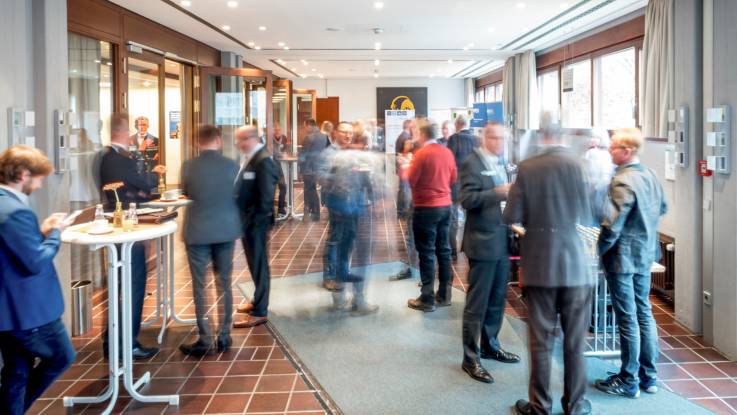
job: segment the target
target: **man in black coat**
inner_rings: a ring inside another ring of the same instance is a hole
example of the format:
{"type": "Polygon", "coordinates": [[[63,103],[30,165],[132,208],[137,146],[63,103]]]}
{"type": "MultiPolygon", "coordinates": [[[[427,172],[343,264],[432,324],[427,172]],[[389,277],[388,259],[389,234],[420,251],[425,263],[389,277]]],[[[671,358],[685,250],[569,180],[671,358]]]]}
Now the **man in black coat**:
{"type": "Polygon", "coordinates": [[[317,176],[319,167],[321,163],[321,157],[322,153],[330,144],[328,137],[319,130],[314,119],[308,119],[305,123],[305,127],[309,134],[304,138],[302,149],[300,155],[300,171],[302,175],[304,184],[304,210],[305,216],[310,215],[311,220],[315,221],[319,221],[320,217],[320,198],[317,189],[317,176]]]}
{"type": "Polygon", "coordinates": [[[238,174],[235,185],[237,204],[240,210],[244,236],[242,240],[248,265],[255,287],[255,292],[251,303],[238,310],[251,314],[244,320],[234,323],[235,328],[252,327],[266,323],[270,285],[270,275],[267,246],[269,232],[274,222],[273,204],[276,186],[279,179],[279,169],[271,154],[260,140],[257,129],[251,126],[242,126],[236,132],[238,146],[243,156],[242,166],[238,174]]]}
{"type": "MultiPolygon", "coordinates": [[[[104,148],[100,163],[100,182],[102,186],[116,182],[123,182],[123,186],[116,190],[124,209],[127,209],[130,203],[141,203],[151,199],[151,189],[156,187],[157,179],[156,173],[165,173],[165,167],[161,165],[154,166],[151,173],[139,170],[138,165],[130,150],[135,150],[134,136],[129,135],[127,114],[114,114],[111,118],[111,145],[104,148]]],[[[132,323],[133,357],[137,359],[148,359],[157,353],[158,349],[154,347],[148,348],[142,346],[137,340],[140,330],[147,275],[145,245],[139,242],[134,244],[131,251],[132,301],[132,323]]],[[[115,209],[116,199],[113,191],[102,192],[107,211],[115,209]]],[[[103,334],[103,352],[107,356],[108,338],[106,330],[103,334]]]]}
{"type": "Polygon", "coordinates": [[[504,317],[504,308],[510,269],[509,252],[509,227],[502,222],[502,202],[506,200],[509,187],[506,171],[501,159],[504,149],[504,128],[498,124],[490,124],[485,127],[482,145],[467,157],[460,169],[460,203],[467,213],[462,248],[469,260],[468,289],[463,316],[463,334],[464,356],[462,368],[474,379],[488,383],[493,382],[493,378],[481,364],[479,358],[492,359],[506,363],[516,363],[520,361],[519,356],[502,350],[498,337],[504,317]]]}
{"type": "MultiPolygon", "coordinates": [[[[456,133],[450,136],[447,142],[447,146],[453,154],[456,162],[456,167],[460,170],[461,165],[465,160],[479,145],[479,138],[474,135],[469,128],[468,120],[460,114],[455,120],[456,133]]],[[[457,182],[451,186],[451,196],[453,203],[451,211],[451,221],[449,231],[449,240],[451,248],[451,256],[454,261],[457,260],[457,235],[460,221],[459,210],[460,206],[459,195],[459,190],[460,184],[457,182]]]]}

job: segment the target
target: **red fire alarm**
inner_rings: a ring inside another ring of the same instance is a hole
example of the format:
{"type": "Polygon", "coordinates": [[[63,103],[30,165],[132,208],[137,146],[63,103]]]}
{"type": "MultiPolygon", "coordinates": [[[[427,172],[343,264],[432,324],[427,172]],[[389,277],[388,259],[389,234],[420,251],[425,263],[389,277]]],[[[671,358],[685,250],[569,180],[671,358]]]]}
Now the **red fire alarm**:
{"type": "Polygon", "coordinates": [[[707,164],[707,160],[700,160],[698,161],[699,171],[699,175],[703,177],[708,177],[712,176],[712,171],[708,169],[707,164]]]}

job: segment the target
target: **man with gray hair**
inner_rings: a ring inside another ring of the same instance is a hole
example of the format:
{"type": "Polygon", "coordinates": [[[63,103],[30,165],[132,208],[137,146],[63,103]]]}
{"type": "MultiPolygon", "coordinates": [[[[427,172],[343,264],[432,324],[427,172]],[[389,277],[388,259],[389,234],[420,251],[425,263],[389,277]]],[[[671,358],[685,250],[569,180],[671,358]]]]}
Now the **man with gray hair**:
{"type": "MultiPolygon", "coordinates": [[[[469,128],[469,121],[462,115],[458,115],[455,120],[456,133],[451,136],[447,142],[447,147],[453,154],[455,160],[456,168],[459,169],[462,164],[466,159],[480,144],[479,138],[474,135],[469,128]]],[[[460,220],[460,215],[459,211],[461,207],[459,193],[460,187],[458,183],[454,183],[451,189],[451,198],[453,203],[451,210],[451,218],[449,230],[449,239],[451,250],[451,257],[454,261],[457,260],[457,237],[460,220]]]]}
{"type": "Polygon", "coordinates": [[[243,244],[248,265],[255,287],[255,292],[251,302],[238,308],[238,312],[251,314],[245,319],[234,323],[235,328],[253,327],[267,322],[267,314],[270,286],[270,275],[267,246],[269,231],[274,222],[274,198],[276,186],[279,179],[279,169],[271,154],[260,140],[257,128],[252,126],[243,126],[236,131],[237,145],[243,156],[241,168],[236,179],[235,188],[237,205],[240,210],[243,227],[243,244]]]}

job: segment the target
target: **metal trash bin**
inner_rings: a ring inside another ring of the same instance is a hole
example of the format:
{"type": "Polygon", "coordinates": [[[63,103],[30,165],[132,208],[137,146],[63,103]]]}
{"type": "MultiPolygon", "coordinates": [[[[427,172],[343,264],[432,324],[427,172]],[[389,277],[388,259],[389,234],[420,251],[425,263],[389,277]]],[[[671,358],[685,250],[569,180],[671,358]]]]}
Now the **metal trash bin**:
{"type": "Polygon", "coordinates": [[[72,336],[79,336],[89,331],[92,327],[92,294],[93,286],[91,281],[86,280],[72,282],[72,297],[71,301],[72,309],[72,336]]]}

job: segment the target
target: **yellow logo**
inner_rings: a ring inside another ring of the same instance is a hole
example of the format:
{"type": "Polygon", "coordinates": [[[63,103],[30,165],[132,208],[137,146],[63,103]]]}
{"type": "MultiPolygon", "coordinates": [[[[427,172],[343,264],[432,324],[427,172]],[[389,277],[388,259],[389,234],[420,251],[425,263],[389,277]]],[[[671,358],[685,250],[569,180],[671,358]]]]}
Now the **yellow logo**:
{"type": "Polygon", "coordinates": [[[413,103],[408,96],[397,96],[392,100],[390,108],[392,110],[414,110],[415,108],[413,103]]]}

